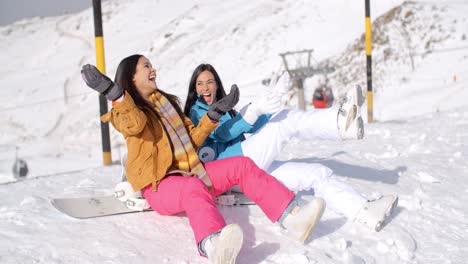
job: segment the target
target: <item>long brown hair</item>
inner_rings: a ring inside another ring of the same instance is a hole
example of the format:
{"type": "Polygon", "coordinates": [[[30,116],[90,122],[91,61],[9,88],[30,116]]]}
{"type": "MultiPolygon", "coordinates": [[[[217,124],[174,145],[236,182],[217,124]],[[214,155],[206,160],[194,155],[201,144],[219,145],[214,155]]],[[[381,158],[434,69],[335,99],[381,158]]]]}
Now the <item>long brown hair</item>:
{"type": "MultiPolygon", "coordinates": [[[[144,55],[136,54],[125,58],[121,61],[117,69],[114,81],[118,85],[130,94],[138,108],[145,112],[149,110],[154,113],[159,119],[159,116],[152,106],[148,103],[146,99],[139,94],[133,81],[133,77],[136,72],[136,67],[140,58],[144,55]]],[[[180,104],[180,100],[177,96],[170,94],[158,89],[158,92],[165,96],[176,110],[182,120],[184,116],[180,104]]]]}
{"type": "MultiPolygon", "coordinates": [[[[202,72],[207,71],[211,72],[213,75],[217,86],[216,97],[216,101],[217,101],[225,97],[226,95],[222,82],[218,74],[213,66],[209,64],[201,64],[195,68],[192,74],[191,79],[189,84],[187,97],[185,103],[184,112],[186,116],[189,116],[192,107],[198,99],[196,88],[196,81],[198,77],[202,72]]],[[[232,117],[236,114],[235,110],[228,111],[232,117]]]]}

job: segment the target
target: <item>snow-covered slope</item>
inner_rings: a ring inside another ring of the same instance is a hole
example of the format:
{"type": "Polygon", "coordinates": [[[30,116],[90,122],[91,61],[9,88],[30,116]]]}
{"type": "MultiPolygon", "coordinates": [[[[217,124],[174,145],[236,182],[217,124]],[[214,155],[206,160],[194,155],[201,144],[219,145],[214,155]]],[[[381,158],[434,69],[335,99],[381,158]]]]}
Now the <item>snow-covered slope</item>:
{"type": "MultiPolygon", "coordinates": [[[[468,14],[468,6],[459,1],[437,2],[408,2],[392,9],[375,20],[373,24],[373,51],[372,55],[373,87],[375,95],[374,117],[378,120],[403,119],[408,116],[416,116],[427,113],[453,109],[465,105],[468,97],[468,17],[460,14],[468,14]],[[403,109],[411,109],[411,112],[401,111],[403,109]]],[[[366,88],[366,63],[364,34],[359,39],[354,41],[343,53],[323,61],[320,65],[332,65],[338,70],[328,76],[331,86],[339,93],[344,89],[353,85],[359,84],[366,88]]]]}
{"type": "MultiPolygon", "coordinates": [[[[226,84],[238,83],[242,90],[243,101],[257,94],[261,86],[260,81],[282,66],[278,53],[297,49],[314,48],[316,59],[324,58],[339,51],[351,40],[360,34],[363,28],[363,6],[356,6],[349,0],[343,0],[319,4],[307,1],[248,1],[244,0],[230,1],[178,1],[176,5],[171,1],[105,1],[102,8],[107,72],[113,78],[118,62],[123,58],[136,52],[148,56],[157,69],[159,86],[185,99],[186,91],[191,73],[199,63],[206,62],[213,64],[218,70],[226,84]]],[[[64,142],[93,141],[99,143],[98,97],[83,84],[79,72],[83,63],[94,63],[94,43],[92,10],[88,9],[80,13],[67,16],[26,20],[0,28],[0,59],[8,63],[0,67],[0,86],[5,88],[0,93],[0,120],[4,125],[0,134],[0,142],[22,142],[32,139],[46,139],[50,137],[61,137],[64,142]],[[42,118],[37,118],[31,112],[38,114],[42,118]]],[[[374,11],[377,15],[400,1],[390,1],[376,6],[374,11]]]]}
{"type": "MultiPolygon", "coordinates": [[[[288,239],[277,226],[270,224],[257,207],[220,209],[228,222],[239,222],[246,234],[246,242],[239,256],[239,263],[462,263],[468,257],[467,210],[463,202],[468,199],[468,181],[465,176],[467,170],[468,114],[467,110],[468,50],[467,46],[468,2],[451,0],[406,2],[394,1],[372,1],[374,63],[375,115],[381,122],[367,125],[365,140],[357,142],[291,141],[280,158],[324,163],[351,185],[371,197],[384,193],[400,194],[400,205],[390,224],[378,234],[350,222],[328,210],[308,244],[303,246],[288,239]]],[[[0,108],[0,161],[11,161],[15,146],[19,146],[18,155],[28,162],[30,172],[27,179],[16,182],[8,173],[10,165],[0,167],[0,196],[0,263],[167,263],[207,263],[196,251],[187,219],[182,216],[166,217],[148,213],[79,221],[60,214],[47,201],[52,197],[108,193],[121,176],[119,166],[102,167],[101,162],[99,111],[97,95],[82,83],[79,71],[83,63],[94,63],[93,11],[89,10],[65,16],[28,19],[0,28],[0,108]]],[[[365,86],[364,25],[364,4],[352,0],[314,1],[274,0],[250,1],[244,0],[222,1],[207,0],[191,1],[148,0],[144,1],[121,0],[102,2],[107,72],[113,78],[119,60],[137,52],[148,56],[158,70],[158,85],[184,99],[191,72],[199,63],[208,62],[216,67],[226,85],[237,83],[241,89],[241,103],[268,91],[260,81],[281,67],[280,52],[313,48],[315,61],[338,64],[336,72],[327,76],[337,95],[356,83],[365,86]]],[[[113,158],[117,162],[124,147],[122,137],[111,129],[113,158]]],[[[307,99],[323,75],[306,80],[307,99]]]]}
{"type": "MultiPolygon", "coordinates": [[[[465,109],[449,113],[438,113],[398,122],[388,122],[376,123],[368,126],[366,138],[358,142],[305,142],[293,141],[285,150],[281,158],[304,162],[319,162],[331,168],[349,184],[370,198],[387,193],[397,193],[400,197],[399,206],[386,227],[379,234],[348,220],[328,209],[308,242],[304,246],[294,241],[281,231],[280,227],[270,223],[257,206],[235,207],[219,207],[227,223],[239,223],[244,230],[245,243],[240,253],[238,262],[247,264],[266,263],[272,264],[297,263],[464,263],[468,255],[467,219],[468,181],[466,177],[467,165],[468,113],[465,109]]],[[[26,179],[12,184],[0,185],[0,223],[0,263],[209,263],[204,258],[199,257],[188,221],[184,215],[172,216],[161,216],[153,212],[83,220],[72,219],[58,212],[49,202],[49,198],[109,194],[109,188],[120,180],[120,166],[110,166],[44,177],[26,179]]]]}

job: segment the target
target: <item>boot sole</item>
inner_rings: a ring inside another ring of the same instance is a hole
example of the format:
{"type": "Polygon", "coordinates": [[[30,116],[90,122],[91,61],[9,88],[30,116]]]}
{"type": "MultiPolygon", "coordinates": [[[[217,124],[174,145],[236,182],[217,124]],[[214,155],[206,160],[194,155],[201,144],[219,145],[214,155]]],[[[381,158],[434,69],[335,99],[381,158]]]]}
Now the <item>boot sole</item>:
{"type": "Polygon", "coordinates": [[[361,117],[358,117],[356,121],[357,122],[359,123],[358,127],[358,131],[357,138],[359,140],[364,138],[364,133],[365,135],[364,128],[364,123],[361,117]]]}
{"type": "Polygon", "coordinates": [[[306,230],[303,234],[299,239],[302,243],[304,243],[311,233],[313,229],[323,214],[325,207],[326,206],[324,200],[320,199],[321,200],[316,199],[317,203],[318,203],[317,206],[319,210],[319,212],[314,216],[306,230]]]}
{"type": "Polygon", "coordinates": [[[352,105],[352,108],[348,111],[351,111],[351,113],[349,113],[346,121],[345,131],[348,130],[348,129],[353,122],[355,118],[356,120],[357,114],[357,107],[356,105],[352,105]]]}
{"type": "Polygon", "coordinates": [[[361,108],[365,101],[365,97],[362,89],[360,85],[358,85],[355,89],[355,104],[360,108],[361,108]]]}
{"type": "MultiPolygon", "coordinates": [[[[387,219],[391,214],[397,206],[398,202],[398,197],[396,197],[394,201],[392,203],[391,207],[385,212],[385,216],[384,219],[387,219]]],[[[384,227],[384,221],[386,220],[382,220],[377,223],[375,227],[375,231],[378,232],[384,227]]]]}
{"type": "Polygon", "coordinates": [[[221,232],[219,236],[218,243],[217,241],[218,246],[216,249],[216,255],[215,264],[235,264],[237,256],[242,246],[243,240],[243,235],[242,230],[238,224],[232,224],[225,227],[221,232]]]}

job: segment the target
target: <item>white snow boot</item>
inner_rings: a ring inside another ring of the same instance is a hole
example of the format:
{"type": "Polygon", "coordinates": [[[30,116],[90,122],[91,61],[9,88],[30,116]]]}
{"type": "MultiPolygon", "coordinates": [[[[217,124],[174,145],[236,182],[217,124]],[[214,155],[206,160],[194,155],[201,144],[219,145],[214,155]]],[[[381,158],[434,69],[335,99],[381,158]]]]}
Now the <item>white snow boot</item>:
{"type": "Polygon", "coordinates": [[[296,206],[284,219],[281,224],[287,229],[290,234],[301,242],[304,243],[307,239],[323,214],[325,207],[325,201],[321,198],[316,197],[313,201],[302,207],[296,206]]]}
{"type": "Polygon", "coordinates": [[[364,205],[357,214],[354,220],[356,222],[358,222],[378,232],[383,228],[385,221],[397,206],[398,202],[398,197],[393,195],[386,195],[376,200],[369,201],[366,203],[364,205]]]}
{"type": "Polygon", "coordinates": [[[242,230],[239,225],[235,224],[229,224],[222,229],[220,233],[208,239],[205,243],[204,248],[206,252],[208,259],[214,264],[235,264],[237,256],[238,255],[243,243],[243,234],[242,230]]]}
{"type": "Polygon", "coordinates": [[[363,138],[364,136],[364,123],[362,117],[358,117],[353,119],[349,122],[344,120],[350,119],[349,118],[349,116],[345,117],[342,117],[340,113],[338,116],[338,126],[339,134],[342,140],[355,139],[359,140],[363,138]],[[339,120],[342,119],[341,121],[339,120]]]}
{"type": "Polygon", "coordinates": [[[365,99],[363,95],[362,90],[360,86],[357,86],[348,92],[341,105],[338,111],[337,123],[338,129],[340,136],[343,140],[348,139],[362,139],[364,136],[364,123],[361,116],[360,112],[360,108],[364,102],[365,99]]]}
{"type": "MultiPolygon", "coordinates": [[[[359,109],[361,108],[365,101],[365,95],[360,85],[356,85],[355,87],[350,90],[347,94],[347,98],[348,97],[346,100],[351,102],[354,104],[356,104],[359,109]]],[[[360,111],[359,110],[359,115],[360,115],[360,111]]]]}

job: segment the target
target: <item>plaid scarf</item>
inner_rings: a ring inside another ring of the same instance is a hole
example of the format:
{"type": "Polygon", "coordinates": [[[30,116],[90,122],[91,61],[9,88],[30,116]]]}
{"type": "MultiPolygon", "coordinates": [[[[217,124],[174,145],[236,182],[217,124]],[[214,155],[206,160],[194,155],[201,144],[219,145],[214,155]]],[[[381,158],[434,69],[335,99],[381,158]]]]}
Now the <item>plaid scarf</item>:
{"type": "Polygon", "coordinates": [[[181,173],[187,175],[187,171],[192,177],[195,173],[208,187],[212,185],[203,165],[200,161],[182,120],[176,110],[165,96],[156,91],[149,98],[151,102],[155,105],[155,109],[158,113],[163,124],[166,132],[169,137],[172,144],[173,152],[173,162],[172,166],[175,170],[168,172],[168,174],[177,173],[181,173]]]}

